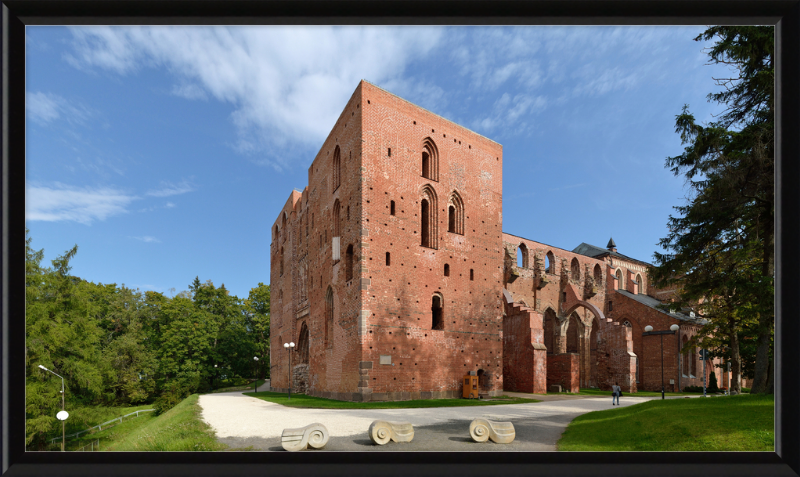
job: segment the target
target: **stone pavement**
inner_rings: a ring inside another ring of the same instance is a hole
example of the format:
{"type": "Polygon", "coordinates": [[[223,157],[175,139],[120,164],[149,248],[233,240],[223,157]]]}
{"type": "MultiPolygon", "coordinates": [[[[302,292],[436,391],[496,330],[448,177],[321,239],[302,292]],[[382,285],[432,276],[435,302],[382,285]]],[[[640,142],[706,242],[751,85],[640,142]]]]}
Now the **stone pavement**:
{"type": "MultiPolygon", "coordinates": [[[[200,395],[199,403],[203,410],[201,418],[215,430],[218,440],[234,449],[250,447],[254,450],[283,452],[280,439],[283,429],[302,427],[315,422],[323,423],[330,432],[330,440],[324,449],[307,452],[344,451],[555,451],[557,442],[569,423],[577,416],[591,411],[617,409],[611,403],[611,397],[548,395],[543,396],[518,393],[505,394],[540,399],[540,403],[489,406],[368,410],[364,409],[344,410],[290,408],[244,395],[240,392],[200,395]],[[510,444],[476,443],[469,438],[469,423],[478,416],[497,421],[511,421],[516,429],[516,440],[510,444]],[[411,422],[416,430],[414,440],[409,443],[390,443],[383,446],[373,445],[366,433],[370,424],[375,419],[411,422]]],[[[621,407],[656,399],[624,396],[621,400],[621,407]]]]}

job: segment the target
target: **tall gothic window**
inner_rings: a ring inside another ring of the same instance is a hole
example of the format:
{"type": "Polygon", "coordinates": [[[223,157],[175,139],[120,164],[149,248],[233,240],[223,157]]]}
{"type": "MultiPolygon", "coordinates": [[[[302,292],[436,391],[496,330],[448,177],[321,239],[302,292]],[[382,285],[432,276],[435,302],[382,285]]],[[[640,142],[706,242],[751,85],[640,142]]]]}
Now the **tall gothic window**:
{"type": "Polygon", "coordinates": [[[528,268],[528,247],[524,244],[519,244],[517,251],[517,266],[523,268],[528,268]]]}
{"type": "Polygon", "coordinates": [[[354,274],[353,270],[354,266],[354,259],[353,244],[349,244],[346,253],[346,280],[348,281],[353,279],[354,274]]]}
{"type": "Polygon", "coordinates": [[[437,204],[435,192],[429,185],[423,186],[420,209],[421,243],[422,246],[435,249],[438,248],[437,210],[437,204]]]}
{"type": "Polygon", "coordinates": [[[443,299],[441,295],[435,294],[432,298],[432,329],[437,330],[443,329],[443,299]]]}
{"type": "Polygon", "coordinates": [[[332,180],[333,192],[339,187],[341,179],[341,160],[340,155],[341,155],[339,146],[337,145],[334,151],[333,163],[332,180]]]}
{"type": "Polygon", "coordinates": [[[454,191],[450,197],[448,207],[448,232],[464,235],[464,208],[463,201],[458,193],[454,191]]]}
{"type": "Polygon", "coordinates": [[[580,266],[579,262],[577,258],[573,258],[571,262],[571,278],[576,281],[580,281],[580,266]]]}
{"type": "Polygon", "coordinates": [[[431,138],[427,138],[423,141],[422,150],[422,162],[421,167],[422,176],[431,180],[438,181],[438,164],[439,166],[438,150],[435,144],[431,138]]]}

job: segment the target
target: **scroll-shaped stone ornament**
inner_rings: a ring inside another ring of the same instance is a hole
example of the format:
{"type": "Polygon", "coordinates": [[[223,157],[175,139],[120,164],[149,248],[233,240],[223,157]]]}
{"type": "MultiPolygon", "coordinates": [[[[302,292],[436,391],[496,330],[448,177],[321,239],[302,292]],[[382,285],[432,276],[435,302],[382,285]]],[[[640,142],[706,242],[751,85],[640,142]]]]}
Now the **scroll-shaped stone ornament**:
{"type": "Polygon", "coordinates": [[[373,443],[380,445],[385,445],[391,440],[395,442],[412,442],[414,435],[414,430],[412,424],[408,422],[396,422],[377,420],[372,422],[368,430],[369,436],[373,443]]]}
{"type": "Polygon", "coordinates": [[[515,430],[512,422],[499,422],[481,418],[477,418],[471,422],[469,430],[471,438],[477,442],[485,442],[489,439],[496,443],[511,443],[515,437],[515,430]]]}
{"type": "Polygon", "coordinates": [[[308,446],[319,449],[325,446],[329,439],[329,433],[326,427],[320,423],[314,423],[304,427],[292,429],[284,429],[281,438],[283,448],[288,451],[297,451],[307,449],[308,446]]]}

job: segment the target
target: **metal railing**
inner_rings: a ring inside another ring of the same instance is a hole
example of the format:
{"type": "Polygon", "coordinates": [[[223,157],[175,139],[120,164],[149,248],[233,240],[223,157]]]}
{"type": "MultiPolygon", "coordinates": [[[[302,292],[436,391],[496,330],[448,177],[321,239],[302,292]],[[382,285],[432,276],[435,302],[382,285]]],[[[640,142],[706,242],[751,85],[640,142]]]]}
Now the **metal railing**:
{"type": "Polygon", "coordinates": [[[87,447],[90,447],[89,451],[99,451],[100,449],[99,439],[97,439],[86,445],[81,448],[76,450],[77,451],[87,451],[87,447]]]}
{"type": "MultiPolygon", "coordinates": [[[[123,418],[135,415],[138,417],[140,412],[152,412],[156,409],[147,409],[145,410],[141,410],[135,411],[120,417],[110,420],[98,425],[85,430],[80,431],[69,435],[64,436],[64,438],[68,438],[80,436],[82,434],[90,431],[97,428],[101,431],[103,426],[108,427],[109,424],[117,423],[121,423],[123,418]]],[[[51,439],[51,444],[58,440],[63,438],[59,436],[51,439]]]]}

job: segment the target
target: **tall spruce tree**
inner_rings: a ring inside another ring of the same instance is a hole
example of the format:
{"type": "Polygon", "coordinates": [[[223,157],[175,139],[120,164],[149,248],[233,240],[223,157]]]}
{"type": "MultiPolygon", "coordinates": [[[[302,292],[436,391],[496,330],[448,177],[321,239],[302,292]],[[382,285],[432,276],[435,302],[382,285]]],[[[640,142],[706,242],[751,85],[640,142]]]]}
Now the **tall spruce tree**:
{"type": "Polygon", "coordinates": [[[708,29],[694,40],[715,40],[714,45],[707,50],[711,63],[728,65],[733,73],[731,77],[715,79],[724,90],[707,95],[709,100],[727,106],[714,122],[700,126],[686,105],[676,119],[676,131],[686,146],[682,155],[667,158],[666,164],[676,176],[684,175],[691,192],[687,205],[675,207],[678,214],[668,218],[669,235],[659,242],[668,253],[654,255],[657,266],[651,271],[656,286],[677,285],[678,292],[675,306],[692,306],[708,321],[703,331],[727,338],[719,343],[715,354],[731,358],[735,378],[731,390],[739,392],[741,365],[739,339],[743,330],[750,330],[757,345],[752,393],[771,393],[773,388],[771,346],[774,324],[774,28],[770,26],[716,26],[708,29]]]}

